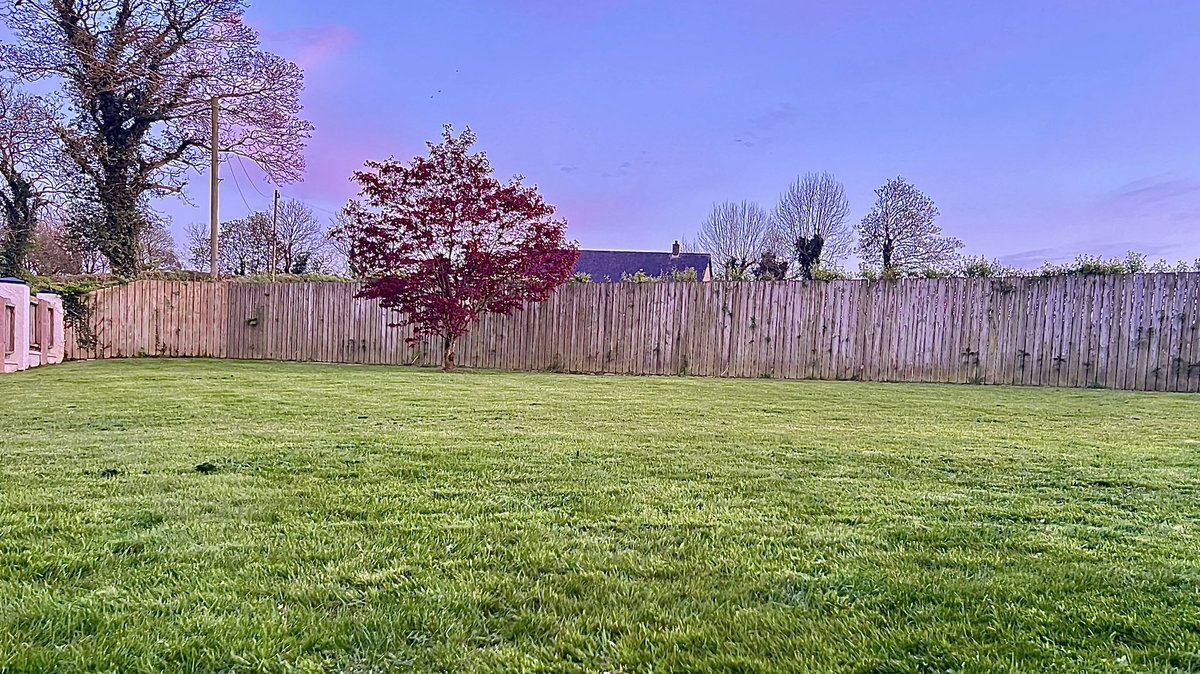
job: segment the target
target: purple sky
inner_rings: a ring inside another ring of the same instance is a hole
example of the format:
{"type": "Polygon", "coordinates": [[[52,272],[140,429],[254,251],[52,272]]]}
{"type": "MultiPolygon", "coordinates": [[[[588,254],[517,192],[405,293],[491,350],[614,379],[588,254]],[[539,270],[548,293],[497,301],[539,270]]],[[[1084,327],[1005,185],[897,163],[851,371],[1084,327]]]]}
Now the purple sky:
{"type": "MultiPolygon", "coordinates": [[[[253,0],[248,16],[268,47],[307,68],[306,114],[318,127],[307,153],[308,179],[282,191],[331,212],[355,192],[346,177],[367,158],[412,157],[447,123],[472,126],[501,178],[520,172],[570,221],[570,234],[586,248],[666,250],[673,239],[692,234],[714,201],[752,199],[770,208],[788,183],[807,171],[831,171],[846,185],[854,223],[869,210],[876,186],[901,174],[938,202],[944,232],[964,239],[967,251],[1024,266],[1073,258],[1077,253],[1123,254],[1128,248],[1175,260],[1200,256],[1200,2],[1076,0],[902,2],[760,0],[665,2],[642,0],[441,0],[437,2],[253,0]]],[[[247,209],[229,174],[236,171],[245,200],[256,209],[268,204],[234,162],[224,168],[222,219],[241,216],[247,209]]],[[[195,205],[165,204],[179,238],[188,222],[207,222],[206,179],[196,178],[189,192],[195,205]]],[[[271,186],[255,181],[258,191],[269,196],[271,186]]]]}

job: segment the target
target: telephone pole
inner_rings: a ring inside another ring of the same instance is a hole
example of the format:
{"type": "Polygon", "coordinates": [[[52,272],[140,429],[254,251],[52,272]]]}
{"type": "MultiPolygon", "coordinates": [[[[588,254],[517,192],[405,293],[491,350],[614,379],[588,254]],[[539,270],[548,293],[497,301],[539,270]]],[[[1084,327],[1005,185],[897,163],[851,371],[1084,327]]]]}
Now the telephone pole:
{"type": "Polygon", "coordinates": [[[210,185],[210,274],[213,281],[218,281],[218,234],[219,204],[218,200],[219,184],[219,128],[218,124],[219,106],[219,98],[215,96],[211,99],[211,131],[210,146],[211,150],[210,185]]]}
{"type": "Polygon", "coordinates": [[[272,240],[271,244],[272,248],[271,261],[271,280],[274,281],[277,267],[278,220],[278,211],[280,194],[277,188],[274,192],[273,213],[272,240]]]}

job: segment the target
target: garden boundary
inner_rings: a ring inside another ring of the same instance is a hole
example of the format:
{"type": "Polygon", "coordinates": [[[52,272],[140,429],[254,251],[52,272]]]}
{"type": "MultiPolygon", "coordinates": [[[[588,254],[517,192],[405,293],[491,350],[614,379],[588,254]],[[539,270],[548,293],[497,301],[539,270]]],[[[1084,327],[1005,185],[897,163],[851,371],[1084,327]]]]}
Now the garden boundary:
{"type": "MultiPolygon", "coordinates": [[[[886,281],[565,284],[549,300],[507,317],[486,315],[458,345],[458,363],[464,367],[642,375],[689,375],[727,377],[967,383],[1200,392],[1200,272],[1080,277],[969,279],[910,279],[886,281]]],[[[185,282],[146,280],[96,291],[86,297],[88,340],[68,334],[68,359],[87,359],[153,356],[433,365],[440,360],[440,339],[428,338],[410,344],[411,328],[390,328],[397,318],[381,310],[376,301],[355,299],[359,284],[328,282],[300,283],[185,282]]]]}

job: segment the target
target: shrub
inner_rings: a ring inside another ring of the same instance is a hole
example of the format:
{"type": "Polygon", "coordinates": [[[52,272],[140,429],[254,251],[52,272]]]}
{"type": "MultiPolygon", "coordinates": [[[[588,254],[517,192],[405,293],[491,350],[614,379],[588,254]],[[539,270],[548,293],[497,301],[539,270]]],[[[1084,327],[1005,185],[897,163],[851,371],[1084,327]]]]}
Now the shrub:
{"type": "Polygon", "coordinates": [[[683,270],[673,270],[671,274],[671,281],[676,282],[697,282],[699,279],[698,274],[695,268],[690,267],[683,270]]]}
{"type": "Polygon", "coordinates": [[[997,259],[989,260],[981,256],[964,258],[958,270],[959,275],[968,278],[994,278],[1021,275],[1016,269],[1003,265],[997,259]]]}
{"type": "Polygon", "coordinates": [[[755,280],[769,281],[786,280],[790,263],[788,260],[778,257],[772,251],[767,251],[762,254],[752,270],[755,280]]]}
{"type": "Polygon", "coordinates": [[[820,264],[811,269],[812,280],[824,281],[847,280],[851,276],[844,270],[838,267],[831,265],[820,264]]]}
{"type": "Polygon", "coordinates": [[[948,278],[955,276],[955,272],[949,269],[934,267],[924,267],[922,269],[904,273],[905,276],[911,278],[925,278],[929,279],[948,278]]]}
{"type": "Polygon", "coordinates": [[[1073,263],[1062,265],[1055,265],[1048,263],[1035,271],[1035,275],[1045,277],[1073,275],[1080,276],[1095,276],[1129,274],[1146,272],[1148,268],[1145,256],[1138,253],[1130,252],[1123,258],[1104,259],[1096,255],[1083,254],[1078,256],[1073,263]]]}
{"type": "Polygon", "coordinates": [[[625,273],[623,273],[619,282],[626,283],[642,284],[647,283],[656,283],[662,281],[659,277],[648,275],[644,271],[640,270],[632,275],[625,273]]]}

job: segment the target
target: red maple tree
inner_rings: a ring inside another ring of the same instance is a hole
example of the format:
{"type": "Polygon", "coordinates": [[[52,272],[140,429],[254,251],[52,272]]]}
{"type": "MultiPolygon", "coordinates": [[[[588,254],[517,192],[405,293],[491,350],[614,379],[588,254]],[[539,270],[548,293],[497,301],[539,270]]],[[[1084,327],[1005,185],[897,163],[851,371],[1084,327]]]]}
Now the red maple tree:
{"type": "Polygon", "coordinates": [[[367,280],[358,297],[379,299],[383,308],[400,313],[398,324],[414,326],[413,343],[429,335],[443,338],[443,370],[454,369],[456,342],[484,313],[511,314],[530,302],[544,301],[569,278],[579,254],[576,244],[565,239],[566,220],[553,218],[555,208],[545,202],[534,187],[524,186],[519,175],[506,184],[495,179],[486,155],[469,151],[477,138],[468,127],[456,139],[450,126],[444,127],[442,144],[428,143],[429,153],[406,164],[395,160],[365,163],[368,170],[356,172],[351,178],[361,186],[360,198],[348,204],[340,237],[348,243],[350,267],[362,270],[367,280]]]}

